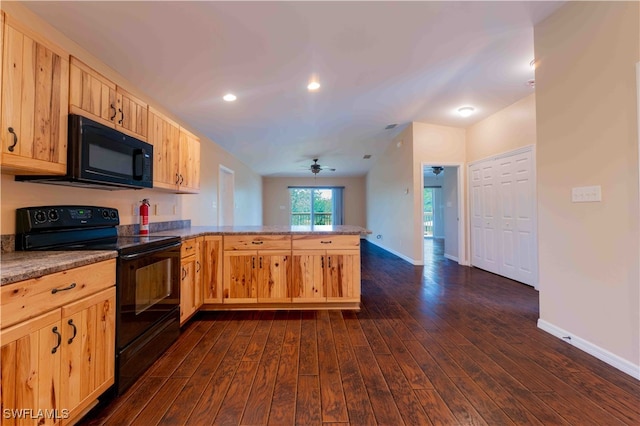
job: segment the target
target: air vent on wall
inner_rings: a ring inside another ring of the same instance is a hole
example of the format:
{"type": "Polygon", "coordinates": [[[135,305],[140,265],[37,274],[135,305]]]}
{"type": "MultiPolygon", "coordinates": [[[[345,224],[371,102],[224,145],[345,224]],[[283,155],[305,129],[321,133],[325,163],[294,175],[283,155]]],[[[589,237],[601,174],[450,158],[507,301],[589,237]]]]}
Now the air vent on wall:
{"type": "Polygon", "coordinates": [[[369,154],[367,154],[363,156],[363,159],[370,159],[372,156],[369,154]]]}
{"type": "Polygon", "coordinates": [[[385,129],[386,130],[392,129],[396,127],[398,125],[396,124],[390,124],[386,126],[385,129]]]}

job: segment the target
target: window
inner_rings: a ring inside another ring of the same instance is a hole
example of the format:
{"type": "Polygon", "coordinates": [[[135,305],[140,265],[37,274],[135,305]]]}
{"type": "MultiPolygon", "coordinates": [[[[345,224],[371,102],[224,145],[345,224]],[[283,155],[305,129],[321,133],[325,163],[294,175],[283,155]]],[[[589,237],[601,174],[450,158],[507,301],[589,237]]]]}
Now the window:
{"type": "Polygon", "coordinates": [[[292,226],[305,225],[339,225],[343,224],[342,187],[289,187],[290,195],[291,217],[290,222],[292,226]]]}

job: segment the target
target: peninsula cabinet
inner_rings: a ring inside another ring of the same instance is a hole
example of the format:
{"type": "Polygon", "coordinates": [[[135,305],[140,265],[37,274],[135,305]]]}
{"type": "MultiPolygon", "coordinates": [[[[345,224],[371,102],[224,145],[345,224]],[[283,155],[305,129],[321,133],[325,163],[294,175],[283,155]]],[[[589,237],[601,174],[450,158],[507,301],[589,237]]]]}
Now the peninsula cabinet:
{"type": "Polygon", "coordinates": [[[72,56],[70,60],[69,83],[69,113],[82,115],[141,140],[147,141],[148,127],[148,104],[132,95],[124,89],[109,80],[76,58],[72,56]]]}
{"type": "Polygon", "coordinates": [[[292,255],[293,259],[292,272],[292,301],[300,303],[321,302],[360,302],[360,241],[358,235],[292,235],[292,255]]]}
{"type": "Polygon", "coordinates": [[[114,383],[115,353],[115,259],[110,260],[8,285],[1,287],[2,321],[0,336],[1,373],[0,388],[3,409],[16,410],[12,419],[3,415],[2,424],[71,424],[89,410],[95,403],[98,397],[114,383]],[[21,409],[23,418],[18,418],[21,409]]]}
{"type": "Polygon", "coordinates": [[[223,303],[269,303],[290,302],[291,298],[289,288],[291,245],[290,235],[233,235],[224,237],[224,292],[223,303]]]}
{"type": "Polygon", "coordinates": [[[205,236],[201,238],[199,246],[202,265],[202,283],[204,294],[204,304],[215,303],[222,303],[222,236],[205,236]]]}
{"type": "Polygon", "coordinates": [[[57,47],[9,16],[5,15],[3,27],[1,128],[2,150],[1,164],[3,173],[18,174],[43,174],[60,175],[66,173],[68,113],[69,54],[57,47]]]}
{"type": "Polygon", "coordinates": [[[202,270],[202,262],[200,256],[200,241],[203,237],[189,239],[182,242],[181,251],[181,262],[180,315],[180,325],[182,325],[196,313],[203,303],[203,292],[201,276],[202,270]]]}

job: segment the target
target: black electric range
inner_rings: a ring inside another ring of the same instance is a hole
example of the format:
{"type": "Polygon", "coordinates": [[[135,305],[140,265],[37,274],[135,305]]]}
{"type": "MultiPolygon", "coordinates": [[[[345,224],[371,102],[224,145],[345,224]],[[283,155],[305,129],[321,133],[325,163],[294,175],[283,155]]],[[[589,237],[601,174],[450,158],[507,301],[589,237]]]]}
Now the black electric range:
{"type": "Polygon", "coordinates": [[[115,390],[119,395],[130,386],[179,336],[180,273],[180,254],[181,238],[174,236],[118,236],[119,214],[117,209],[106,207],[68,206],[43,206],[18,209],[16,213],[16,250],[115,250],[119,253],[116,265],[116,322],[115,345],[116,371],[115,390]]]}

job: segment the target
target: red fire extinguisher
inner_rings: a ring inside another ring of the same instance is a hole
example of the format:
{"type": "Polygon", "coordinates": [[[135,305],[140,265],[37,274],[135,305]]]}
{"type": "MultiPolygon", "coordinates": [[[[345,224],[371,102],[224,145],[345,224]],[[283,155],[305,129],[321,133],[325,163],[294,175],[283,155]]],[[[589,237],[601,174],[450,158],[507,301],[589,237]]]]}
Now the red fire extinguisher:
{"type": "Polygon", "coordinates": [[[149,235],[149,209],[150,203],[148,199],[143,199],[139,210],[140,216],[140,226],[139,235],[149,235]]]}

